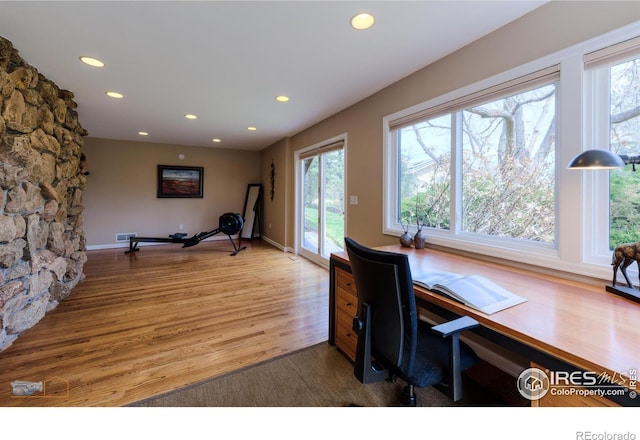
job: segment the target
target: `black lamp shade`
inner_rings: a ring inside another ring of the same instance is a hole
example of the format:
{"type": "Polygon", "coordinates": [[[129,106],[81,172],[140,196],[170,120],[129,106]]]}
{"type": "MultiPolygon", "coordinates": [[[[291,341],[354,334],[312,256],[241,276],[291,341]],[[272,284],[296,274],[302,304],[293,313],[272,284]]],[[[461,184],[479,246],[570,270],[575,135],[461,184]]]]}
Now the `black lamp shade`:
{"type": "Polygon", "coordinates": [[[625,161],[618,155],[607,150],[597,149],[593,149],[582,152],[573,158],[568,165],[568,168],[573,169],[608,169],[625,168],[625,161]]]}

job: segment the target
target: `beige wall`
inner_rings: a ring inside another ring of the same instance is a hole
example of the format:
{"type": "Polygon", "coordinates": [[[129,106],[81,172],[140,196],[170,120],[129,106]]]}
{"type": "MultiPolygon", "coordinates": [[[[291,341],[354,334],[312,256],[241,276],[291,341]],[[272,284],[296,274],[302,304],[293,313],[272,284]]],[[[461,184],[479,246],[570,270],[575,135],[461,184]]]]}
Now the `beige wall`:
{"type": "MultiPolygon", "coordinates": [[[[177,232],[192,234],[217,228],[219,216],[226,212],[242,213],[248,183],[260,183],[260,153],[208,148],[87,138],[83,149],[89,164],[88,184],[84,195],[85,211],[85,231],[89,247],[115,244],[115,234],[121,232],[136,232],[141,236],[165,236],[177,232]],[[203,199],[157,199],[157,166],[159,165],[204,166],[203,199]],[[185,227],[182,232],[178,228],[181,223],[185,227]],[[184,160],[179,159],[178,154],[184,154],[184,160]]],[[[226,238],[221,234],[213,238],[226,238]]]]}
{"type": "MultiPolygon", "coordinates": [[[[373,246],[397,243],[398,238],[382,235],[382,117],[478,81],[623,26],[640,20],[640,8],[636,1],[610,2],[553,1],[482,39],[392,85],[351,107],[288,139],[290,145],[286,160],[282,158],[277,168],[287,167],[287,200],[285,205],[265,205],[265,214],[273,224],[286,224],[286,245],[293,249],[295,204],[294,157],[295,151],[344,133],[348,134],[346,171],[347,187],[346,200],[350,194],[360,198],[357,206],[346,205],[346,234],[373,246]]],[[[264,153],[261,157],[263,171],[272,156],[264,153]]],[[[277,144],[269,149],[283,148],[277,144]]]]}
{"type": "Polygon", "coordinates": [[[261,181],[263,185],[263,209],[264,213],[262,221],[263,225],[263,237],[280,248],[285,249],[288,245],[286,238],[286,217],[280,214],[286,212],[287,208],[287,160],[289,148],[289,143],[288,139],[284,139],[279,142],[261,151],[261,181]],[[271,164],[273,164],[275,173],[274,180],[274,187],[273,200],[271,197],[271,164]]]}

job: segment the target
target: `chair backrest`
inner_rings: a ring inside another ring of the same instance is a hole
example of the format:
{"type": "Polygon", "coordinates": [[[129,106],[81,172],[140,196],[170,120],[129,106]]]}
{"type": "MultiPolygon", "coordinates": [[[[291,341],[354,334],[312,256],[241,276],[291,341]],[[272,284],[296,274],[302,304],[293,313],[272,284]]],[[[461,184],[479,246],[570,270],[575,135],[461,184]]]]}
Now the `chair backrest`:
{"type": "Polygon", "coordinates": [[[411,375],[415,359],[417,330],[417,313],[412,280],[408,257],[404,254],[375,250],[364,246],[345,236],[345,243],[357,292],[359,305],[359,317],[364,303],[369,304],[371,308],[371,334],[372,352],[375,358],[387,368],[398,369],[404,374],[411,375]]]}

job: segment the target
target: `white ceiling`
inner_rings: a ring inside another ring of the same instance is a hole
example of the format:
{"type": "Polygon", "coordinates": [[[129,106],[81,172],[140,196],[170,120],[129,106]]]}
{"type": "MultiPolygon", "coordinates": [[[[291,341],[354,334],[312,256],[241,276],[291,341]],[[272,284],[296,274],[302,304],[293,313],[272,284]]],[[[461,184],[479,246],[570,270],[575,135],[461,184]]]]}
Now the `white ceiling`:
{"type": "Polygon", "coordinates": [[[103,1],[0,2],[0,36],[10,40],[23,58],[41,73],[75,95],[80,122],[92,137],[259,151],[280,139],[297,133],[542,5],[545,1],[223,1],[103,1]],[[367,31],[356,31],[349,26],[350,17],[365,10],[376,16],[376,24],[367,31]],[[84,54],[104,60],[105,68],[91,68],[78,60],[84,54]],[[107,90],[122,92],[125,98],[118,100],[104,96],[107,90]],[[288,103],[276,103],[275,96],[283,94],[291,97],[288,103]],[[184,119],[186,113],[197,114],[198,120],[184,119]],[[138,136],[138,131],[147,131],[149,136],[138,136]],[[249,125],[257,127],[255,133],[247,130],[249,125]],[[214,137],[222,139],[222,143],[212,143],[214,137]]]}

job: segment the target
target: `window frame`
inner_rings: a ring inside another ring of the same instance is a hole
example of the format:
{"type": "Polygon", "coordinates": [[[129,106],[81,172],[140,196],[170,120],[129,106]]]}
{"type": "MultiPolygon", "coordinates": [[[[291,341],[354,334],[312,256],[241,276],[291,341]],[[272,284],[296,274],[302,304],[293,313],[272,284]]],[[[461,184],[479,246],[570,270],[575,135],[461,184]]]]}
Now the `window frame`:
{"type": "MultiPolygon", "coordinates": [[[[634,47],[629,48],[630,44],[626,40],[614,44],[593,52],[604,52],[606,56],[596,57],[596,66],[592,67],[587,66],[594,57],[593,53],[585,55],[584,65],[586,109],[585,114],[586,121],[591,127],[586,133],[586,140],[590,148],[603,148],[610,149],[610,97],[611,79],[609,70],[611,66],[624,62],[630,58],[640,58],[640,48],[637,40],[634,47]],[[618,46],[622,48],[620,56],[613,50],[618,46]]],[[[610,176],[612,171],[585,172],[585,184],[587,189],[585,196],[587,214],[586,219],[585,237],[595,237],[589,248],[585,249],[583,260],[592,264],[607,265],[611,262],[611,250],[609,250],[610,212],[610,176]]],[[[632,265],[628,270],[632,278],[637,278],[638,274],[637,265],[632,265]]]]}
{"type": "MultiPolygon", "coordinates": [[[[399,236],[403,232],[394,215],[398,200],[396,185],[398,181],[398,159],[394,149],[394,131],[390,128],[396,120],[446,103],[548,67],[555,64],[560,64],[560,79],[556,84],[556,143],[555,147],[556,189],[556,242],[554,246],[540,246],[540,242],[530,244],[523,241],[492,237],[471,237],[459,231],[459,209],[451,217],[451,230],[426,229],[427,241],[431,245],[453,249],[454,251],[474,253],[513,262],[516,266],[520,263],[603,279],[611,278],[610,254],[605,264],[603,254],[594,259],[592,255],[595,248],[593,237],[600,237],[603,229],[602,222],[593,216],[594,209],[608,203],[608,185],[602,185],[603,178],[608,182],[608,176],[593,177],[592,173],[569,170],[565,167],[573,157],[586,149],[597,148],[598,139],[594,134],[594,125],[591,120],[594,105],[585,91],[588,82],[583,57],[587,54],[638,36],[638,25],[629,25],[530,62],[494,76],[443,94],[383,117],[383,235],[399,236]]],[[[452,191],[461,191],[453,186],[452,191]]]]}
{"type": "MultiPolygon", "coordinates": [[[[327,268],[329,267],[329,258],[322,255],[322,250],[319,244],[319,252],[315,253],[303,247],[303,239],[301,230],[303,225],[301,218],[304,208],[304,194],[302,170],[301,169],[304,159],[316,156],[322,159],[322,154],[338,150],[343,150],[343,170],[344,174],[343,187],[343,194],[346,198],[347,190],[348,133],[341,134],[317,143],[300,149],[294,152],[295,205],[294,226],[294,252],[303,256],[321,266],[327,268]]],[[[348,223],[346,204],[343,213],[344,230],[346,230],[348,223]]]]}
{"type": "MultiPolygon", "coordinates": [[[[484,253],[487,247],[504,257],[518,253],[524,248],[545,257],[557,256],[556,244],[536,242],[512,238],[485,235],[462,230],[462,158],[462,139],[459,128],[463,110],[468,107],[457,105],[455,110],[435,111],[430,115],[430,109],[441,107],[448,107],[448,103],[464,100],[466,96],[476,95],[474,105],[512,95],[544,85],[554,84],[559,90],[559,79],[548,81],[537,81],[529,86],[526,82],[515,90],[511,89],[497,96],[493,92],[484,100],[478,101],[477,95],[482,96],[483,90],[499,88],[505,84],[512,83],[522,77],[530,76],[536,72],[552,70],[552,66],[541,66],[534,64],[527,70],[516,69],[506,74],[455,91],[425,102],[418,106],[387,116],[383,120],[386,141],[383,146],[384,156],[386,163],[384,201],[384,233],[394,235],[402,233],[401,225],[394,217],[395,207],[399,204],[397,186],[399,175],[397,128],[397,121],[410,118],[412,114],[423,114],[416,121],[429,119],[445,115],[452,115],[452,141],[451,174],[453,178],[451,184],[451,200],[450,229],[442,229],[426,228],[426,233],[433,243],[451,247],[468,249],[471,245],[476,252],[484,253]]],[[[559,103],[556,95],[555,111],[557,118],[559,103]]],[[[416,226],[411,226],[410,231],[415,232],[416,226]]]]}

